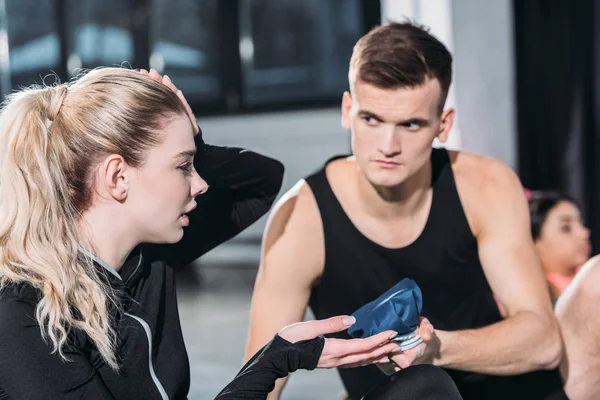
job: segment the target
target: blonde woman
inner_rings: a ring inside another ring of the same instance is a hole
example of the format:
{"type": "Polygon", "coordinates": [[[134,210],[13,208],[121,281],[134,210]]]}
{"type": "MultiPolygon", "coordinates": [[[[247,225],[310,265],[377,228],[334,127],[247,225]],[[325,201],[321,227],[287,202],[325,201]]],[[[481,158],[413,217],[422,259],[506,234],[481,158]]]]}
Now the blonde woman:
{"type": "MultiPolygon", "coordinates": [[[[278,162],[251,153],[205,146],[185,99],[166,77],[117,68],[96,69],[70,84],[32,88],[10,95],[0,114],[0,399],[186,399],[190,381],[189,364],[182,336],[176,301],[173,271],[164,261],[183,264],[239,232],[268,209],[281,181],[282,168],[278,162]],[[196,166],[214,180],[215,196],[196,211],[196,196],[200,201],[209,188],[207,182],[197,174],[196,166]],[[193,224],[188,239],[182,241],[185,226],[193,224]]],[[[260,352],[260,361],[248,366],[219,398],[264,398],[276,378],[297,368],[333,367],[378,361],[396,346],[389,343],[390,331],[363,341],[334,341],[315,336],[347,328],[353,319],[341,316],[330,321],[316,321],[287,328],[260,352]],[[271,367],[283,361],[285,366],[275,371],[271,367]]]]}

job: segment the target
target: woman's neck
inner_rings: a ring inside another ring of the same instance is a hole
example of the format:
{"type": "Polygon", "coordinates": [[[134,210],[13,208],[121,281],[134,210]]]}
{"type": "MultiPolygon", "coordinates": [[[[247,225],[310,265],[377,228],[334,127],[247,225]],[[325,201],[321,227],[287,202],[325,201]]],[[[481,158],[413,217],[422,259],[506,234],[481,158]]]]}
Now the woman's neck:
{"type": "Polygon", "coordinates": [[[552,263],[546,262],[542,262],[544,272],[547,274],[551,274],[556,275],[572,278],[576,275],[578,267],[574,266],[575,267],[566,267],[563,265],[556,265],[552,263]]]}
{"type": "Polygon", "coordinates": [[[98,257],[118,272],[131,252],[139,243],[133,237],[127,228],[127,224],[123,218],[119,218],[108,210],[92,209],[85,212],[81,221],[81,228],[84,235],[91,245],[91,251],[98,257]]]}

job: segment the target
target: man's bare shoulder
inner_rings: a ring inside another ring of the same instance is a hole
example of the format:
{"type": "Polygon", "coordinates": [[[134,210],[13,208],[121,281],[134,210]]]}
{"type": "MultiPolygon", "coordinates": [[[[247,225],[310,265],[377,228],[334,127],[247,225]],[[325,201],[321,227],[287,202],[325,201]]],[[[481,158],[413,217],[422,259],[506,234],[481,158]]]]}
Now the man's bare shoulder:
{"type": "Polygon", "coordinates": [[[349,156],[347,157],[339,158],[329,162],[325,168],[327,177],[331,184],[338,180],[344,178],[344,175],[356,169],[356,160],[354,156],[349,156]]]}
{"type": "Polygon", "coordinates": [[[303,179],[301,179],[277,201],[273,209],[274,214],[285,211],[290,214],[301,214],[303,218],[307,218],[312,219],[316,218],[320,219],[319,209],[313,192],[309,184],[303,179]]]}
{"type": "Polygon", "coordinates": [[[519,178],[513,168],[504,162],[500,160],[490,157],[476,155],[468,153],[455,151],[450,151],[449,154],[456,183],[468,190],[474,195],[481,199],[488,197],[495,198],[513,195],[515,189],[519,190],[519,195],[522,188],[519,178]],[[508,188],[509,192],[505,192],[508,188]]]}
{"type": "Polygon", "coordinates": [[[494,186],[494,184],[511,183],[518,179],[514,169],[504,162],[495,158],[457,151],[449,151],[449,155],[456,180],[464,181],[479,187],[483,186],[494,186]],[[488,183],[487,185],[483,185],[483,183],[488,183]]]}
{"type": "Polygon", "coordinates": [[[479,224],[477,220],[482,218],[487,219],[487,214],[493,214],[510,206],[511,202],[517,202],[520,207],[525,200],[524,191],[519,178],[516,173],[508,164],[494,158],[456,151],[448,151],[459,196],[473,230],[476,231],[479,224]]]}
{"type": "Polygon", "coordinates": [[[292,236],[311,234],[322,237],[322,229],[320,213],[316,200],[310,187],[304,179],[301,179],[278,200],[271,211],[265,232],[265,236],[263,242],[263,249],[267,249],[284,234],[292,236]]]}

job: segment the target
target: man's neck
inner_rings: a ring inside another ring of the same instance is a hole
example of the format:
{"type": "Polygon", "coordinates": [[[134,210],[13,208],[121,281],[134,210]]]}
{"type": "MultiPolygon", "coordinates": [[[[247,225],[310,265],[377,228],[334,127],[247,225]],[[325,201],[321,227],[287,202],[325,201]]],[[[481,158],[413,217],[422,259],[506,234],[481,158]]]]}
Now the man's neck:
{"type": "Polygon", "coordinates": [[[371,184],[362,172],[357,168],[355,174],[358,192],[358,196],[362,207],[365,212],[377,218],[402,218],[409,217],[415,214],[424,206],[431,195],[430,191],[431,185],[431,163],[428,162],[418,171],[401,184],[394,187],[377,187],[371,184]]]}

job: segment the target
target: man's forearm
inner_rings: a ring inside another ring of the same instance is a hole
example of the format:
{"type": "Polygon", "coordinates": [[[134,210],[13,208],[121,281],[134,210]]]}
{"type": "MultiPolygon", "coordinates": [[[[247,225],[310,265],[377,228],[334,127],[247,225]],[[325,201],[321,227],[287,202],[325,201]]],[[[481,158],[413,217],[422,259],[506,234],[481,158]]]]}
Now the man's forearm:
{"type": "Polygon", "coordinates": [[[521,312],[500,322],[480,329],[457,331],[435,331],[439,340],[440,352],[435,356],[434,364],[442,367],[496,375],[509,375],[518,374],[540,369],[551,369],[557,367],[560,360],[561,348],[560,336],[555,321],[531,312],[521,312]]]}

